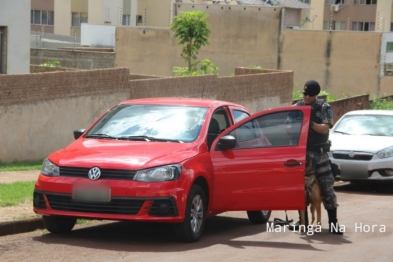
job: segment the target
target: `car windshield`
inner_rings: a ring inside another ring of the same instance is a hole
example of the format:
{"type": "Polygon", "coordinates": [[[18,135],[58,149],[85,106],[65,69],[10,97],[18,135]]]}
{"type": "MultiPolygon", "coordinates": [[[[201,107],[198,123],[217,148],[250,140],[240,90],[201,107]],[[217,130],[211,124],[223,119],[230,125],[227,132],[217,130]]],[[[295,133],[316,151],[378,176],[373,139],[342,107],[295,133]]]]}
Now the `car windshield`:
{"type": "Polygon", "coordinates": [[[118,139],[129,140],[155,141],[184,142],[192,142],[198,137],[208,109],[199,107],[178,106],[158,105],[131,105],[126,104],[116,106],[100,119],[85,136],[88,138],[118,139]]]}
{"type": "Polygon", "coordinates": [[[393,136],[393,116],[385,115],[347,115],[334,127],[333,132],[336,133],[340,133],[346,135],[360,135],[383,136],[393,136]]]}

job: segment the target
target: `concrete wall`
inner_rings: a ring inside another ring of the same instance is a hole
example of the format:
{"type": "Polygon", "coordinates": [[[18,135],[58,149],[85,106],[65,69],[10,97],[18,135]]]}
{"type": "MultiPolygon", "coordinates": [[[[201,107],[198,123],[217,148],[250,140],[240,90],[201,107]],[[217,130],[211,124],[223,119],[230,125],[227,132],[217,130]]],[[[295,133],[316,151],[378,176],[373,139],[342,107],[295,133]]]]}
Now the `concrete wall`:
{"type": "MultiPolygon", "coordinates": [[[[201,10],[209,15],[208,21],[211,25],[211,34],[209,38],[210,45],[201,47],[198,56],[198,61],[207,58],[219,66],[220,75],[230,75],[235,67],[249,67],[259,65],[265,68],[277,68],[278,61],[280,17],[281,9],[268,7],[223,5],[195,5],[178,3],[176,7],[177,12],[195,10],[201,10]]],[[[178,45],[171,30],[147,27],[129,28],[117,28],[116,35],[116,50],[115,67],[129,67],[132,73],[141,74],[171,76],[173,66],[186,66],[186,62],[180,57],[182,47],[178,45]]]]}
{"type": "Polygon", "coordinates": [[[0,155],[0,161],[6,162],[16,160],[42,159],[51,152],[67,145],[73,140],[73,130],[86,127],[101,114],[118,102],[129,98],[128,69],[117,69],[72,72],[61,72],[13,75],[0,75],[0,120],[1,132],[0,142],[1,146],[0,155]]]}
{"type": "Polygon", "coordinates": [[[88,0],[87,4],[88,6],[88,24],[96,24],[101,25],[106,24],[116,26],[122,26],[123,4],[123,0],[88,0]]]}
{"type": "Polygon", "coordinates": [[[70,34],[71,22],[71,0],[54,0],[54,34],[67,35],[72,35],[70,34]]]}
{"type": "Polygon", "coordinates": [[[387,32],[391,31],[390,28],[391,21],[392,17],[391,15],[392,11],[392,0],[385,0],[381,1],[377,1],[376,14],[375,20],[376,30],[383,32],[387,32]]]}
{"type": "Polygon", "coordinates": [[[391,76],[389,77],[385,76],[380,78],[380,96],[384,96],[393,94],[393,77],[391,76]]]}
{"type": "MultiPolygon", "coordinates": [[[[315,0],[311,0],[310,6],[311,4],[312,9],[303,9],[302,11],[302,15],[301,19],[302,23],[302,28],[308,30],[323,30],[323,20],[324,10],[325,6],[324,1],[315,0]],[[307,19],[307,17],[306,12],[311,19],[311,21],[307,19]]],[[[327,4],[326,7],[328,7],[327,4]]]]}
{"type": "Polygon", "coordinates": [[[337,97],[346,97],[358,94],[379,94],[380,90],[379,76],[380,60],[379,62],[382,33],[372,32],[318,31],[294,30],[282,30],[280,40],[280,53],[279,51],[280,62],[279,69],[288,70],[294,70],[295,74],[294,78],[295,90],[300,90],[305,82],[310,79],[315,79],[321,84],[321,88],[328,91],[337,97]]]}
{"type": "Polygon", "coordinates": [[[7,43],[5,47],[6,57],[6,73],[10,74],[29,73],[30,57],[30,9],[30,0],[1,0],[0,15],[0,27],[7,27],[5,39],[7,43]]]}
{"type": "Polygon", "coordinates": [[[290,105],[292,101],[292,97],[293,71],[262,71],[256,72],[251,70],[236,68],[237,75],[230,77],[218,77],[214,75],[187,77],[164,78],[143,80],[130,81],[131,95],[132,98],[177,96],[180,97],[192,97],[214,99],[233,102],[245,105],[253,112],[257,112],[266,109],[279,106],[290,105]]]}
{"type": "Polygon", "coordinates": [[[31,49],[31,64],[41,64],[45,62],[53,60],[55,61],[59,61],[61,67],[84,69],[113,68],[114,66],[114,59],[115,55],[114,52],[83,51],[81,50],[60,50],[38,49],[31,49]]]}
{"type": "Polygon", "coordinates": [[[103,24],[104,19],[103,6],[103,1],[99,0],[88,0],[88,23],[91,24],[103,24]]]}
{"type": "Polygon", "coordinates": [[[116,26],[112,25],[95,24],[83,23],[81,26],[81,45],[85,46],[98,47],[114,47],[115,45],[115,38],[116,26]]]}
{"type": "Polygon", "coordinates": [[[173,6],[174,0],[144,0],[142,1],[138,1],[138,8],[137,15],[141,15],[143,20],[142,25],[146,26],[161,27],[165,26],[169,27],[171,23],[173,14],[173,6]]]}
{"type": "MultiPolygon", "coordinates": [[[[132,98],[173,96],[214,98],[243,104],[255,112],[266,108],[284,105],[290,105],[292,96],[291,92],[293,80],[293,71],[259,71],[259,75],[256,71],[244,69],[236,69],[238,75],[233,77],[199,76],[195,77],[165,78],[155,78],[139,80],[129,81],[130,75],[129,69],[123,68],[116,69],[72,71],[15,75],[0,75],[0,144],[0,161],[5,162],[20,160],[35,160],[44,158],[51,152],[67,145],[73,140],[73,130],[81,128],[87,128],[96,118],[118,102],[132,98]]],[[[134,74],[133,79],[139,78],[134,74]]]]}

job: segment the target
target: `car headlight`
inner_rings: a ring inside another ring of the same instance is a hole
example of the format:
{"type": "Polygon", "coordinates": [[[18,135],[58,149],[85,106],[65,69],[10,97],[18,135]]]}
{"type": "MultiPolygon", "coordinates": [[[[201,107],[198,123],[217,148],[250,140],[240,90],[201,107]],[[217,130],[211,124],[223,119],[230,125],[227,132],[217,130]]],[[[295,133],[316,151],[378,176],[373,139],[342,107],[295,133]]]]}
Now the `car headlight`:
{"type": "Polygon", "coordinates": [[[179,165],[167,165],[169,166],[164,166],[148,169],[137,171],[136,176],[135,174],[134,180],[145,182],[154,182],[171,181],[176,180],[179,178],[181,171],[181,166],[179,165]]]}
{"type": "Polygon", "coordinates": [[[391,146],[382,150],[377,153],[377,156],[382,159],[382,158],[386,158],[391,157],[393,156],[393,146],[391,146]]]}
{"type": "Polygon", "coordinates": [[[42,169],[41,168],[41,173],[46,176],[60,176],[59,167],[46,158],[45,158],[43,162],[42,169]]]}

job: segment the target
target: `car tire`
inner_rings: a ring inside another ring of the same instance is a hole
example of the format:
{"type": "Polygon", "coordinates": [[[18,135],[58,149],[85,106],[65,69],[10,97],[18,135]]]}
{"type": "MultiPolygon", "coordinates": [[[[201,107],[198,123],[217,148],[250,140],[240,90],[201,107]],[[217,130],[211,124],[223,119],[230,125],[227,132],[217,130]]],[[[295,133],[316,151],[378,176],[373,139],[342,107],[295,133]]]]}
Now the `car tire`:
{"type": "Polygon", "coordinates": [[[247,215],[249,219],[252,223],[259,224],[264,224],[269,220],[271,213],[271,211],[265,210],[263,211],[247,211],[247,215]]]}
{"type": "Polygon", "coordinates": [[[193,185],[189,193],[186,206],[185,217],[184,221],[182,223],[175,225],[175,229],[176,235],[179,240],[183,242],[196,242],[200,239],[205,226],[206,214],[206,200],[205,193],[202,188],[198,185],[193,185]]]}
{"type": "Polygon", "coordinates": [[[73,228],[76,223],[77,219],[73,217],[55,216],[43,216],[43,221],[46,229],[50,232],[56,234],[62,234],[69,233],[73,228]]]}

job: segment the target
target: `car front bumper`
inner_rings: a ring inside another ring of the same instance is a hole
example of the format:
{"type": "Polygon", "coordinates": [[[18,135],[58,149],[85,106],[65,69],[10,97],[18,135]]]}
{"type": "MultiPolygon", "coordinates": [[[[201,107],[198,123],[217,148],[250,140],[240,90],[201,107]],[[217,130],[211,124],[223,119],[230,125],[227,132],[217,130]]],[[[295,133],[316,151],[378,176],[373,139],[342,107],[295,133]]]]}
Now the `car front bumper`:
{"type": "Polygon", "coordinates": [[[81,218],[113,220],[125,220],[146,221],[169,222],[175,223],[184,221],[185,200],[187,199],[186,191],[182,186],[184,181],[174,181],[151,183],[147,183],[135,181],[113,180],[104,180],[92,181],[87,179],[63,177],[48,177],[40,175],[36,183],[34,193],[34,212],[38,214],[45,215],[71,216],[81,218]],[[77,185],[83,185],[84,187],[95,186],[110,188],[111,192],[110,200],[106,202],[98,201],[76,201],[72,195],[72,190],[77,185]]]}
{"type": "Polygon", "coordinates": [[[391,158],[380,159],[375,155],[369,160],[361,160],[339,159],[334,158],[330,154],[330,160],[335,164],[339,165],[340,169],[340,175],[336,178],[344,181],[361,180],[393,180],[393,176],[386,173],[387,169],[391,175],[393,172],[393,159],[391,158]]]}

